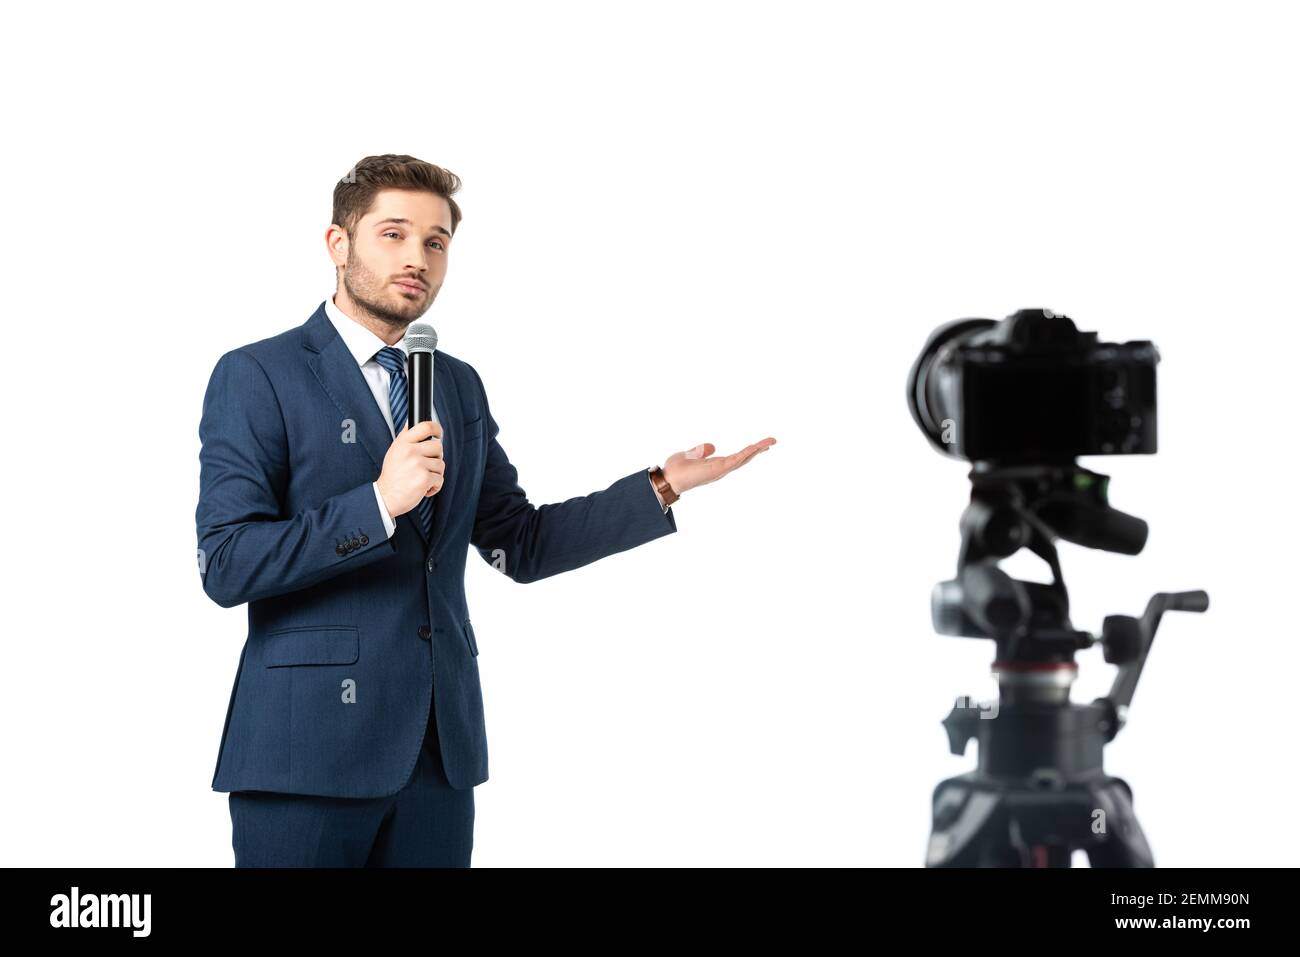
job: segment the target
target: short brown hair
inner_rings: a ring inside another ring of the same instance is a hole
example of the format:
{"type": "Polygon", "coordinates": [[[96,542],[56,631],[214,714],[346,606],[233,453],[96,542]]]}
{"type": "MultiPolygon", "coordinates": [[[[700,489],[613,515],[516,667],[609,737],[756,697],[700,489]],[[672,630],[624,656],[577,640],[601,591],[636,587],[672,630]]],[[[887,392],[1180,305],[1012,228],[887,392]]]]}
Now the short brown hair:
{"type": "Polygon", "coordinates": [[[332,222],[344,228],[351,240],[355,240],[355,228],[359,221],[369,210],[377,193],[385,189],[423,190],[437,194],[448,201],[451,215],[451,232],[453,236],[462,217],[460,208],[452,196],[461,186],[460,179],[448,170],[408,155],[384,154],[364,157],[335,185],[333,196],[332,222]]]}

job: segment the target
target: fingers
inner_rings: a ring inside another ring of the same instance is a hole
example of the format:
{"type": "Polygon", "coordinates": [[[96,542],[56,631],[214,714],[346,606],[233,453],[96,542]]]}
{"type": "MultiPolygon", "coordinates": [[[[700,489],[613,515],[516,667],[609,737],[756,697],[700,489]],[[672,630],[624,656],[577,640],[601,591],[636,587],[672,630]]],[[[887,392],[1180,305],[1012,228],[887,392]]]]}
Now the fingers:
{"type": "Polygon", "coordinates": [[[770,437],[757,443],[751,444],[744,449],[721,460],[723,467],[719,475],[723,475],[745,464],[758,454],[767,450],[775,443],[775,439],[770,437]]]}
{"type": "Polygon", "coordinates": [[[698,445],[685,453],[685,457],[689,459],[697,459],[706,457],[713,454],[716,450],[715,446],[708,442],[698,445]]]}
{"type": "Polygon", "coordinates": [[[740,452],[736,454],[742,457],[739,464],[743,464],[759,453],[765,451],[769,448],[776,442],[775,438],[769,437],[750,445],[740,452]]]}
{"type": "Polygon", "coordinates": [[[699,462],[699,466],[693,466],[692,474],[699,474],[699,469],[704,469],[707,476],[703,482],[712,482],[745,464],[757,455],[767,450],[777,442],[775,438],[769,436],[728,456],[712,457],[717,448],[711,443],[702,443],[683,453],[678,453],[688,460],[699,462]]]}
{"type": "MultiPolygon", "coordinates": [[[[739,452],[718,460],[725,463],[737,461],[740,456],[747,459],[758,452],[765,450],[776,442],[775,437],[768,437],[746,447],[739,452]]],[[[712,455],[716,450],[714,444],[705,442],[698,445],[685,453],[685,459],[696,459],[705,458],[712,455]]]]}
{"type": "Polygon", "coordinates": [[[430,473],[441,475],[445,473],[446,464],[444,459],[439,458],[426,458],[422,460],[430,473]]]}
{"type": "Polygon", "coordinates": [[[444,468],[444,463],[440,460],[429,460],[437,463],[437,467],[430,470],[430,475],[432,479],[432,483],[426,490],[424,497],[430,497],[438,493],[445,483],[444,468]]]}
{"type": "Polygon", "coordinates": [[[443,433],[442,426],[438,422],[431,420],[426,420],[411,428],[404,424],[398,435],[411,442],[420,442],[432,437],[441,438],[443,433]]]}
{"type": "Polygon", "coordinates": [[[426,420],[411,428],[405,426],[398,436],[413,446],[420,455],[428,457],[441,457],[443,450],[441,439],[443,430],[439,422],[431,420],[426,420]]]}
{"type": "Polygon", "coordinates": [[[752,443],[739,452],[734,454],[742,457],[745,462],[759,452],[767,450],[772,445],[776,442],[775,438],[769,437],[756,443],[752,443]]]}

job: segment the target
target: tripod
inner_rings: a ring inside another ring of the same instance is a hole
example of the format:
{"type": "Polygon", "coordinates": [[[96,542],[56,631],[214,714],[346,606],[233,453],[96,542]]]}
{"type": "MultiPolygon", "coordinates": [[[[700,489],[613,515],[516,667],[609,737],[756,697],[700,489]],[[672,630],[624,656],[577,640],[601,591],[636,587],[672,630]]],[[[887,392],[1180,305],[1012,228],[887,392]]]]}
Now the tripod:
{"type": "Polygon", "coordinates": [[[1108,478],[1069,462],[1008,466],[976,463],[970,474],[973,494],[961,520],[962,539],[957,578],[937,584],[932,595],[933,626],[941,634],[993,638],[998,649],[992,668],[999,687],[999,699],[991,709],[960,698],[943,722],[953,754],[962,755],[970,738],[978,740],[977,769],[942,781],[932,793],[933,822],[925,866],[1069,867],[1074,850],[1085,850],[1092,867],[1152,867],[1155,861],[1135,813],[1130,785],[1103,770],[1103,748],[1125,724],[1132,697],[1164,611],[1205,612],[1209,601],[1206,591],[1155,594],[1141,617],[1107,615],[1099,638],[1070,625],[1067,595],[1053,539],[1059,537],[1089,547],[1136,555],[1146,543],[1147,523],[1111,508],[1106,501],[1108,478]],[[1068,693],[1078,672],[1073,653],[1097,643],[1118,672],[1109,694],[1086,705],[1071,703],[1068,693]],[[995,563],[1026,546],[1050,565],[1054,580],[1049,584],[1013,580],[995,563]]]}

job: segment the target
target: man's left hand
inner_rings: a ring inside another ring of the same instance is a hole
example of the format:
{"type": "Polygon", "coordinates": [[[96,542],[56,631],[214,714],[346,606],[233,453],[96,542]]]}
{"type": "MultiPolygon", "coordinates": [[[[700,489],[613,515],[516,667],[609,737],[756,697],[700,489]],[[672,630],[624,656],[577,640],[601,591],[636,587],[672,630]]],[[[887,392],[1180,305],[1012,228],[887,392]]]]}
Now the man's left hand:
{"type": "Polygon", "coordinates": [[[768,437],[728,456],[714,456],[715,445],[705,442],[685,452],[678,452],[669,457],[662,467],[664,476],[673,490],[680,495],[692,488],[715,481],[748,462],[752,458],[771,447],[777,440],[773,437],[768,437]]]}

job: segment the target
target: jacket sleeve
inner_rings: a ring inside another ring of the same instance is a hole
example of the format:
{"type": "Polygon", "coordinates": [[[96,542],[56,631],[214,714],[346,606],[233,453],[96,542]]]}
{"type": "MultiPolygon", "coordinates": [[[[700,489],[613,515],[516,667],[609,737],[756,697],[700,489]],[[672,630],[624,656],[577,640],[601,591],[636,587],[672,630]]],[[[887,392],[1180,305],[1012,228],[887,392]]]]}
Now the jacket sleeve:
{"type": "Polygon", "coordinates": [[[217,605],[228,607],[309,587],[327,578],[379,560],[396,552],[395,540],[386,535],[373,483],[368,481],[287,518],[281,518],[281,500],[288,481],[288,442],[278,398],[261,364],[249,353],[237,349],[222,356],[214,369],[205,394],[200,425],[200,491],[196,517],[199,567],[204,591],[217,605]]]}
{"type": "Polygon", "coordinates": [[[677,531],[672,509],[663,510],[644,467],[624,476],[605,489],[554,504],[532,505],[519,483],[517,473],[497,438],[499,427],[491,415],[482,381],[471,365],[483,403],[488,450],[470,541],[484,560],[521,584],[566,572],[677,531]]]}

